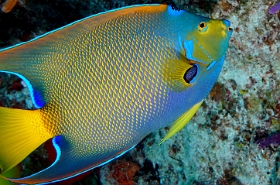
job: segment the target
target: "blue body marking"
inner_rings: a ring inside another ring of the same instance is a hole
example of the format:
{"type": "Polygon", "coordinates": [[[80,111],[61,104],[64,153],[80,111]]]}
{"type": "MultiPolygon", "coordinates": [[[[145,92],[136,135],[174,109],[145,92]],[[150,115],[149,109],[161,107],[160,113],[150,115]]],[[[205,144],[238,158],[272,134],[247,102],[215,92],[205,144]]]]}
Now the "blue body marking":
{"type": "Polygon", "coordinates": [[[177,17],[175,16],[179,16],[185,12],[184,10],[176,10],[172,8],[173,7],[169,5],[167,9],[167,10],[169,14],[169,15],[177,17]]]}
{"type": "Polygon", "coordinates": [[[33,90],[33,96],[34,100],[35,104],[34,102],[36,108],[42,108],[45,104],[44,100],[43,99],[42,95],[38,90],[37,92],[34,88],[33,90]]]}
{"type": "Polygon", "coordinates": [[[218,61],[214,61],[212,62],[207,66],[206,70],[208,70],[212,68],[217,62],[218,61]]]}
{"type": "Polygon", "coordinates": [[[22,79],[25,83],[26,84],[28,89],[29,89],[32,102],[34,104],[35,108],[41,108],[46,104],[43,101],[42,97],[40,93],[40,92],[34,90],[34,89],[31,84],[29,80],[22,75],[18,73],[2,70],[0,70],[0,72],[2,72],[15,75],[22,79]]]}
{"type": "Polygon", "coordinates": [[[51,167],[59,161],[61,154],[61,150],[58,144],[59,141],[55,141],[57,140],[61,140],[62,138],[62,136],[56,136],[56,137],[52,139],[52,142],[54,147],[56,151],[56,158],[52,165],[45,169],[45,170],[51,167]]]}

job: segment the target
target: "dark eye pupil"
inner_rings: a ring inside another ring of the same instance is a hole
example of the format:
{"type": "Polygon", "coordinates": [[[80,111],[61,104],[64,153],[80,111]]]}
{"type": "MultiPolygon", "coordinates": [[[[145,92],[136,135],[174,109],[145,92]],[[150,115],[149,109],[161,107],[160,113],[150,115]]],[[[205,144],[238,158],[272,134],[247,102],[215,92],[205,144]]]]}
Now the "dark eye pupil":
{"type": "Polygon", "coordinates": [[[200,27],[203,28],[205,27],[205,23],[200,23],[200,27]]]}
{"type": "Polygon", "coordinates": [[[197,75],[198,68],[197,65],[193,65],[192,67],[188,69],[184,75],[184,80],[188,83],[190,84],[194,82],[195,78],[197,75]]]}

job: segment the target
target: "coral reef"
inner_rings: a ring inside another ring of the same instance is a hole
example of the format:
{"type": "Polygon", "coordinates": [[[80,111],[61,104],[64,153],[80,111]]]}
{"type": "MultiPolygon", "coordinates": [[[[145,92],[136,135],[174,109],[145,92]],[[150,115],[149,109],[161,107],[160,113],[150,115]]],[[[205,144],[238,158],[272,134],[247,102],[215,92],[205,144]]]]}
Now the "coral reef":
{"type": "Polygon", "coordinates": [[[108,184],[109,185],[134,185],[136,184],[133,179],[134,179],[135,174],[140,170],[140,166],[136,163],[131,161],[125,160],[117,160],[109,164],[106,168],[102,168],[101,170],[101,174],[102,172],[104,178],[102,179],[101,180],[102,184],[104,185],[108,184]]]}
{"type": "MultiPolygon", "coordinates": [[[[226,18],[231,21],[234,32],[230,41],[229,48],[223,70],[214,88],[194,117],[185,128],[163,144],[159,145],[160,140],[164,137],[169,128],[164,128],[147,136],[138,146],[119,159],[94,170],[86,179],[78,183],[83,184],[103,184],[113,182],[118,185],[126,182],[140,184],[203,184],[207,185],[216,184],[244,184],[248,185],[263,184],[279,184],[279,147],[266,147],[278,139],[280,128],[280,45],[280,13],[269,14],[269,9],[275,5],[270,1],[223,0],[219,1],[189,1],[176,0],[172,1],[156,1],[174,3],[178,8],[187,9],[198,14],[220,19],[226,18]]],[[[151,0],[116,1],[110,0],[103,1],[89,0],[82,1],[68,0],[59,0],[54,3],[45,0],[39,1],[27,0],[13,7],[12,12],[0,14],[0,46],[5,47],[27,40],[48,31],[88,15],[109,9],[137,3],[156,3],[151,0]]],[[[33,108],[27,89],[18,78],[0,73],[0,106],[23,108],[33,108]]],[[[42,146],[23,162],[23,168],[30,173],[39,169],[47,158],[46,152],[42,146]]]]}

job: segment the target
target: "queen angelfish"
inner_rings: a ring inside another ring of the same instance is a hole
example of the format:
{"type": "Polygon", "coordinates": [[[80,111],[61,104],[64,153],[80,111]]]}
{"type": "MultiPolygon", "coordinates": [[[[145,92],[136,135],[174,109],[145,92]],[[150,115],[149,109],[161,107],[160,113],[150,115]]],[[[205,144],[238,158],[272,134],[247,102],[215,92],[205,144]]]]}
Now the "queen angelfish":
{"type": "Polygon", "coordinates": [[[150,133],[168,125],[174,123],[162,142],[185,126],[197,110],[210,91],[216,81],[221,70],[232,31],[229,20],[216,20],[195,15],[182,10],[174,10],[171,6],[154,4],[131,6],[102,13],[85,18],[31,40],[0,51],[0,71],[17,75],[23,80],[29,89],[35,110],[25,110],[0,107],[0,167],[2,172],[8,171],[19,163],[44,142],[51,139],[57,155],[52,165],[30,176],[19,178],[6,178],[15,183],[32,184],[56,182],[78,175],[108,162],[126,152],[132,148],[150,133]]]}

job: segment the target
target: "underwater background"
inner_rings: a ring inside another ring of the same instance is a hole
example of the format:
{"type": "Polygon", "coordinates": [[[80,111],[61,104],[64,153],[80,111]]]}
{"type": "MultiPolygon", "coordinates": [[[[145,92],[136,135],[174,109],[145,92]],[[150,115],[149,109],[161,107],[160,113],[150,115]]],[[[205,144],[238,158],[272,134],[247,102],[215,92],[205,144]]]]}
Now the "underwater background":
{"type": "MultiPolygon", "coordinates": [[[[280,125],[280,11],[270,14],[269,9],[279,1],[257,0],[252,1],[242,0],[179,0],[167,1],[107,0],[0,0],[1,9],[0,16],[0,48],[7,47],[30,39],[74,21],[96,13],[133,4],[154,3],[168,3],[197,14],[217,19],[229,19],[234,32],[229,43],[229,47],[223,69],[216,84],[208,97],[196,114],[186,127],[159,146],[160,141],[168,131],[168,127],[152,133],[133,149],[121,157],[104,166],[97,168],[82,176],[72,179],[72,181],[56,183],[58,184],[93,185],[97,184],[128,185],[138,184],[161,185],[181,184],[186,185],[210,185],[214,184],[223,185],[255,185],[280,184],[280,125]]],[[[0,73],[0,106],[32,109],[33,107],[27,88],[17,77],[0,73]]],[[[23,175],[30,174],[49,164],[54,155],[47,143],[31,154],[20,166],[23,175]]]]}

